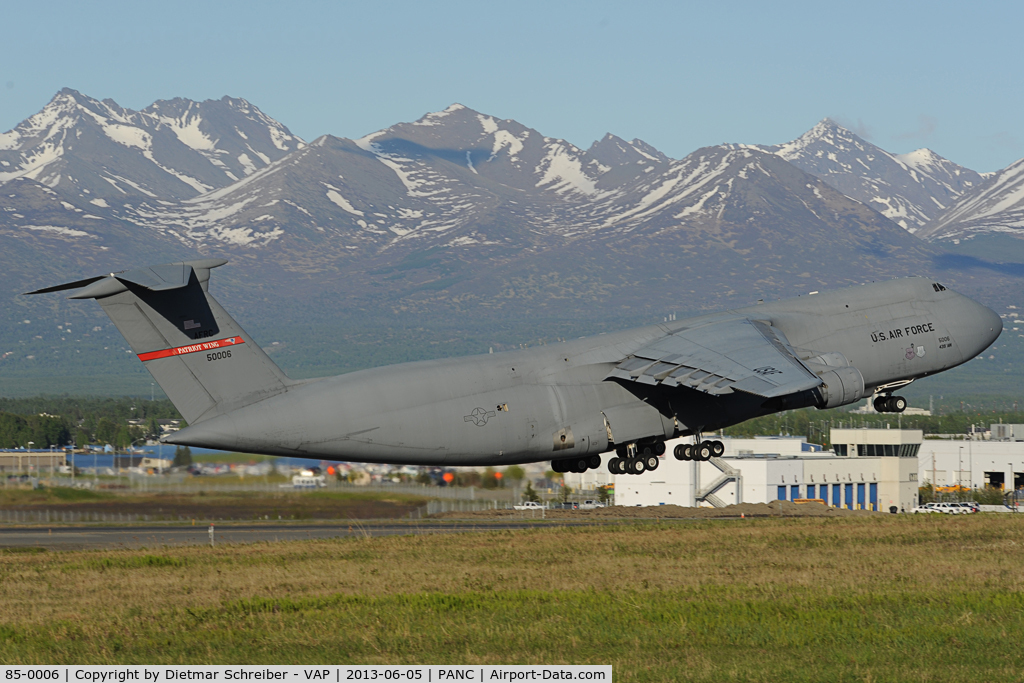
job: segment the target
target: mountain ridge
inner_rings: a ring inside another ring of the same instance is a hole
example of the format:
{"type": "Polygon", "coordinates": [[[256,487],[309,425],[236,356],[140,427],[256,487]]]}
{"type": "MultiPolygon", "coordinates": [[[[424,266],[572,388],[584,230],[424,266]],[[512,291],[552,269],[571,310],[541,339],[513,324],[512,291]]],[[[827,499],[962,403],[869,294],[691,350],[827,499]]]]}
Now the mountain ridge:
{"type": "MultiPolygon", "coordinates": [[[[944,250],[917,238],[872,208],[762,145],[707,146],[675,161],[640,140],[626,141],[609,133],[585,150],[514,121],[481,113],[459,104],[353,139],[324,135],[286,151],[234,181],[193,146],[233,139],[233,113],[263,130],[288,130],[276,122],[248,120],[238,98],[215,110],[179,99],[161,101],[138,126],[110,102],[101,109],[145,132],[146,121],[222,184],[200,193],[172,183],[161,196],[131,169],[155,173],[140,148],[113,141],[91,114],[81,114],[93,140],[126,159],[121,175],[147,191],[117,192],[92,150],[81,161],[75,144],[63,152],[67,165],[15,176],[0,185],[0,282],[10,296],[0,335],[10,376],[29,376],[44,366],[81,374],[111,367],[126,350],[102,315],[78,305],[15,294],[79,277],[152,263],[208,256],[229,257],[235,265],[217,272],[217,297],[264,338],[281,342],[271,352],[302,369],[297,375],[326,374],[381,359],[374,344],[358,341],[359,362],[315,342],[325,335],[339,345],[375,329],[403,340],[399,358],[420,358],[465,348],[467,342],[500,349],[518,340],[595,333],[609,325],[651,323],[672,312],[696,312],[902,275],[940,273],[944,282],[968,292],[993,292],[1004,286],[1005,275],[985,267],[952,268],[944,250]],[[105,341],[87,349],[85,337],[31,333],[33,321],[58,316],[105,341]],[[91,181],[112,188],[102,197],[83,192],[91,181]],[[412,325],[416,334],[394,332],[412,325]]],[[[923,154],[898,168],[936,163],[923,154]]],[[[208,153],[225,160],[238,149],[208,153]]]]}

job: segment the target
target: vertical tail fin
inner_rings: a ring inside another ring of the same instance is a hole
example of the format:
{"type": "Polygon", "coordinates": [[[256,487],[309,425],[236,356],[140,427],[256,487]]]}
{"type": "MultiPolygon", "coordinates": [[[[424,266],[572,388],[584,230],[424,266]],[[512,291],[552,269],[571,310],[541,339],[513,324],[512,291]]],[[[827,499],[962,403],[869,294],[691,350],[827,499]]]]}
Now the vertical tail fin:
{"type": "Polygon", "coordinates": [[[96,299],[185,419],[191,424],[219,415],[285,391],[292,383],[266,354],[208,292],[210,269],[228,263],[220,258],[153,266],[39,290],[30,294],[86,286],[71,299],[96,299]]]}

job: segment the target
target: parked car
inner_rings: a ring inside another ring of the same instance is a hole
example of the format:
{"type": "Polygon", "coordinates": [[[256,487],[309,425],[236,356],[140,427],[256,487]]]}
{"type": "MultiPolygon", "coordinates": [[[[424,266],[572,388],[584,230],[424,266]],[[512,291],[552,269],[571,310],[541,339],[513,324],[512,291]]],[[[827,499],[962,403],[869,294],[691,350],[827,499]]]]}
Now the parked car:
{"type": "Polygon", "coordinates": [[[540,510],[546,507],[540,503],[531,501],[525,501],[521,503],[513,506],[513,510],[540,510]]]}
{"type": "Polygon", "coordinates": [[[586,500],[579,505],[579,509],[584,510],[591,510],[604,507],[604,504],[598,501],[592,500],[586,500]]]}
{"type": "Polygon", "coordinates": [[[912,510],[915,513],[926,513],[963,514],[969,514],[972,510],[961,507],[959,503],[943,502],[927,503],[912,510]]]}
{"type": "Polygon", "coordinates": [[[971,514],[976,513],[980,511],[980,506],[977,502],[973,501],[966,501],[954,504],[962,508],[962,513],[971,514]]]}
{"type": "Polygon", "coordinates": [[[575,510],[579,509],[579,503],[575,502],[563,502],[556,507],[556,509],[575,510]]]}

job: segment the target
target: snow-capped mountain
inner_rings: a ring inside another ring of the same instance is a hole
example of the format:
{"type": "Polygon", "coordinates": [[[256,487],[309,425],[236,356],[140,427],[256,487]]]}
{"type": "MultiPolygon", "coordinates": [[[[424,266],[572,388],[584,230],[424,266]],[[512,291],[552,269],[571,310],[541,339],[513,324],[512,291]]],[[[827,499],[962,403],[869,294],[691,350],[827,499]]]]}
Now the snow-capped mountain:
{"type": "Polygon", "coordinates": [[[845,194],[873,208],[912,233],[951,205],[962,193],[982,182],[982,176],[976,172],[958,165],[924,148],[905,154],[892,154],[864,140],[852,132],[829,119],[824,119],[806,133],[795,140],[781,145],[761,147],[777,154],[801,169],[818,177],[845,194]]]}
{"type": "Polygon", "coordinates": [[[90,203],[94,208],[105,209],[111,200],[118,202],[137,197],[176,199],[192,197],[237,181],[304,145],[283,126],[243,99],[227,98],[199,103],[179,98],[155,103],[138,112],[123,108],[111,100],[99,101],[67,88],[58,93],[41,111],[0,136],[0,185],[21,177],[35,180],[57,191],[66,201],[90,203]]]}
{"type": "Polygon", "coordinates": [[[1005,234],[1017,237],[1024,237],[1024,159],[1020,159],[1004,169],[997,172],[981,184],[965,193],[948,209],[920,230],[919,236],[930,241],[944,241],[968,239],[983,234],[1005,234]]]}
{"type": "Polygon", "coordinates": [[[113,209],[113,216],[200,250],[267,246],[289,261],[301,243],[301,262],[309,264],[308,245],[316,244],[317,257],[331,263],[396,258],[411,251],[435,248],[457,251],[460,261],[504,251],[516,259],[524,249],[543,253],[570,244],[582,250],[584,243],[644,235],[677,235],[684,243],[712,241],[772,250],[789,243],[794,250],[835,252],[841,243],[862,254],[851,242],[868,239],[881,230],[911,250],[918,241],[905,238],[898,228],[775,155],[756,148],[711,147],[675,162],[641,141],[626,142],[609,135],[585,151],[563,140],[549,138],[514,121],[496,119],[455,104],[445,110],[353,140],[324,136],[235,184],[185,200],[141,199],[129,206],[113,209]],[[829,230],[843,225],[840,235],[822,235],[822,245],[813,246],[823,224],[829,230]],[[851,230],[846,217],[856,215],[856,229],[851,230]],[[775,220],[784,206],[788,221],[775,220]]]}
{"type": "MultiPolygon", "coordinates": [[[[737,145],[707,147],[675,161],[643,142],[607,135],[586,150],[513,121],[484,114],[458,104],[355,140],[325,135],[306,145],[238,99],[212,103],[162,102],[142,112],[124,112],[111,104],[70,96],[61,100],[79,118],[64,128],[39,114],[2,139],[22,165],[0,188],[0,284],[11,294],[94,273],[201,255],[220,255],[244,263],[217,277],[218,294],[242,318],[284,340],[304,363],[316,353],[312,339],[347,336],[371,323],[390,327],[399,315],[452,324],[463,319],[490,330],[548,320],[555,330],[569,321],[660,320],[660,313],[728,306],[875,279],[932,272],[941,252],[773,150],[737,145]],[[150,148],[114,141],[96,117],[149,135],[150,148]],[[61,153],[25,171],[23,150],[42,149],[49,143],[61,153]],[[157,154],[157,139],[174,143],[190,166],[157,154]],[[237,166],[246,149],[268,156],[255,171],[237,166]],[[171,168],[212,188],[201,192],[160,167],[171,168]],[[252,115],[252,131],[233,121],[242,106],[252,115]],[[201,152],[200,133],[214,145],[201,152]],[[83,114],[80,100],[97,109],[83,114]]],[[[57,304],[43,297],[12,297],[0,325],[0,343],[20,329],[18,321],[40,318],[35,309],[57,304]]],[[[943,273],[944,283],[968,289],[987,273],[943,273]]],[[[329,354],[316,363],[338,363],[329,354]]]]}

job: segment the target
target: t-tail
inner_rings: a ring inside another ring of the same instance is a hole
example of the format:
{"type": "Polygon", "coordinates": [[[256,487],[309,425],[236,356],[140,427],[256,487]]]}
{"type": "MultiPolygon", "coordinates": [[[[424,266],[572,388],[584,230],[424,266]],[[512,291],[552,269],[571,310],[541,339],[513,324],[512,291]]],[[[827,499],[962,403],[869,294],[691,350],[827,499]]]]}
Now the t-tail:
{"type": "Polygon", "coordinates": [[[83,287],[69,299],[96,299],[181,414],[191,425],[283,392],[294,384],[207,291],[211,270],[228,262],[222,259],[204,259],[151,266],[41,289],[27,294],[37,294],[83,287]]]}

